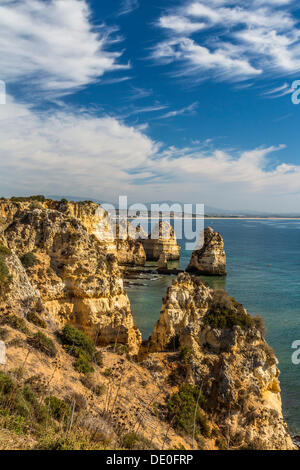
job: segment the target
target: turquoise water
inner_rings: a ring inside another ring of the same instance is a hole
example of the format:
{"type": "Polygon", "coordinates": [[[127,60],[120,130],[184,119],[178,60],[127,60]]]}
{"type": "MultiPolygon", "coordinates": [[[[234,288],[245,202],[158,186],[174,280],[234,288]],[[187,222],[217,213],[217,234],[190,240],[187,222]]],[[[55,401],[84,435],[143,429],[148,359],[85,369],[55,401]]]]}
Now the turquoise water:
{"type": "MultiPolygon", "coordinates": [[[[209,220],[205,223],[218,231],[223,235],[227,257],[227,268],[228,274],[226,279],[210,278],[203,278],[214,287],[223,288],[245,305],[249,312],[254,315],[261,315],[265,320],[267,328],[267,340],[274,349],[279,360],[280,377],[282,392],[284,415],[293,433],[300,433],[300,366],[293,365],[291,361],[292,350],[291,345],[294,340],[300,340],[300,221],[274,220],[209,220]]],[[[144,340],[150,335],[159,316],[163,297],[173,278],[166,276],[155,279],[153,275],[150,279],[141,281],[146,285],[129,287],[128,291],[136,324],[142,332],[144,340]]],[[[180,267],[184,269],[187,265],[190,258],[191,252],[184,249],[184,241],[179,241],[182,247],[180,267]]]]}

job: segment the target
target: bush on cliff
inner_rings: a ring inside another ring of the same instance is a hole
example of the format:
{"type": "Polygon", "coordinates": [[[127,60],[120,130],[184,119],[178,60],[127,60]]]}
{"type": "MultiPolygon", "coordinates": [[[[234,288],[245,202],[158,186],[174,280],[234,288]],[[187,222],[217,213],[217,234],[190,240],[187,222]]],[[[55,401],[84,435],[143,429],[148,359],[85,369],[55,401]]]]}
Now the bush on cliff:
{"type": "Polygon", "coordinates": [[[140,435],[135,432],[131,432],[124,434],[121,438],[120,442],[120,446],[122,449],[131,450],[144,450],[153,449],[154,447],[152,443],[147,439],[140,435]]]}
{"type": "Polygon", "coordinates": [[[39,315],[33,311],[30,311],[27,315],[27,320],[37,326],[41,328],[46,329],[47,327],[47,325],[43,319],[41,319],[39,315]]]}
{"type": "Polygon", "coordinates": [[[91,361],[95,360],[96,354],[96,350],[95,346],[93,342],[85,333],[70,325],[66,325],[63,330],[62,335],[62,339],[64,346],[67,352],[77,359],[74,364],[74,368],[79,372],[85,374],[95,371],[90,363],[91,361]]]}
{"type": "Polygon", "coordinates": [[[206,400],[199,387],[189,384],[185,384],[180,387],[179,391],[171,396],[167,402],[167,411],[168,419],[179,432],[192,436],[195,429],[195,438],[197,439],[203,435],[207,437],[210,435],[210,428],[206,416],[201,408],[205,405],[206,400]]]}
{"type": "Polygon", "coordinates": [[[39,262],[36,256],[31,252],[24,254],[20,259],[23,266],[23,267],[28,268],[30,268],[34,266],[39,263],[39,262]]]}
{"type": "Polygon", "coordinates": [[[2,317],[1,322],[1,324],[5,324],[10,326],[11,328],[16,329],[20,331],[26,335],[28,335],[30,332],[27,326],[26,322],[23,318],[19,316],[14,314],[10,314],[10,315],[2,317]]]}
{"type": "Polygon", "coordinates": [[[214,328],[232,328],[235,326],[239,326],[243,328],[249,328],[253,326],[254,322],[252,318],[244,309],[243,305],[239,303],[225,291],[221,290],[214,291],[211,307],[210,309],[204,318],[204,323],[214,328]]]}
{"type": "Polygon", "coordinates": [[[11,197],[11,201],[14,202],[27,202],[32,201],[45,202],[47,199],[42,195],[32,195],[34,196],[24,197],[14,197],[16,196],[11,197]]]}
{"type": "Polygon", "coordinates": [[[6,247],[2,245],[0,245],[0,297],[4,297],[7,290],[10,284],[11,284],[12,278],[9,273],[5,260],[5,258],[11,254],[11,251],[6,247]]]}
{"type": "Polygon", "coordinates": [[[67,325],[63,328],[62,337],[65,347],[69,352],[76,351],[76,357],[80,349],[85,352],[88,357],[92,360],[94,353],[95,355],[96,350],[95,346],[93,342],[85,333],[78,329],[70,325],[67,325]]]}
{"type": "Polygon", "coordinates": [[[64,401],[60,399],[55,396],[50,396],[45,399],[45,402],[51,416],[58,421],[60,421],[69,417],[71,413],[71,409],[70,408],[64,401]]]}
{"type": "Polygon", "coordinates": [[[56,348],[52,339],[40,332],[35,333],[33,336],[28,338],[28,343],[35,348],[41,351],[45,354],[50,357],[55,357],[57,353],[57,352],[56,348]]]}
{"type": "MultiPolygon", "coordinates": [[[[39,424],[44,422],[46,418],[46,410],[44,405],[40,403],[36,395],[28,384],[20,386],[8,375],[0,373],[0,415],[5,418],[6,421],[11,424],[21,424],[20,420],[15,417],[30,418],[32,424],[39,424]]],[[[23,425],[24,421],[22,421],[23,425]]]]}

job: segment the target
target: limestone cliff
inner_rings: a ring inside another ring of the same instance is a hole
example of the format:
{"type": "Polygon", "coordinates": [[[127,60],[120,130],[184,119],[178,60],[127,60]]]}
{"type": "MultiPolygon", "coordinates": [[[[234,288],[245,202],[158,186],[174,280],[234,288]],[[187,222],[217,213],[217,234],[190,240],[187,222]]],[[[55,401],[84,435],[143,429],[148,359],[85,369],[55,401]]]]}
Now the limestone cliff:
{"type": "Polygon", "coordinates": [[[147,346],[149,351],[161,351],[172,348],[184,348],[189,358],[187,376],[189,381],[200,386],[207,400],[206,411],[211,422],[218,426],[230,448],[273,449],[290,449],[294,448],[282,415],[280,389],[278,375],[277,360],[273,351],[264,340],[262,319],[252,318],[242,306],[224,291],[214,291],[197,279],[181,273],[169,289],[163,303],[161,315],[147,346]]]}
{"type": "Polygon", "coordinates": [[[137,353],[141,339],[140,333],[134,325],[128,297],[124,289],[121,276],[115,256],[107,253],[95,235],[90,234],[78,218],[73,218],[60,211],[42,208],[16,212],[13,220],[3,233],[9,248],[14,254],[6,261],[14,281],[10,287],[7,303],[15,301],[17,292],[24,289],[24,285],[31,285],[32,290],[40,297],[43,307],[60,328],[67,323],[77,325],[92,337],[97,339],[97,344],[107,344],[115,342],[127,344],[133,354],[137,353]],[[16,257],[22,259],[25,255],[26,274],[16,257]],[[26,255],[30,262],[26,264],[26,255]]]}
{"type": "Polygon", "coordinates": [[[200,248],[196,248],[192,254],[190,262],[187,268],[187,272],[192,272],[204,275],[226,275],[226,255],[225,255],[223,238],[219,233],[215,231],[210,227],[204,229],[204,239],[200,238],[202,242],[200,248]]]}
{"type": "Polygon", "coordinates": [[[143,245],[146,253],[146,257],[148,261],[158,261],[163,252],[168,260],[178,260],[180,257],[180,247],[177,242],[176,237],[174,230],[170,224],[166,221],[161,221],[155,225],[150,235],[147,239],[142,240],[143,245]]]}
{"type": "Polygon", "coordinates": [[[144,233],[141,227],[134,227],[128,220],[126,236],[119,236],[119,228],[121,228],[120,232],[124,232],[125,228],[123,224],[114,223],[111,219],[107,211],[100,205],[91,201],[81,201],[77,202],[64,200],[59,201],[50,199],[38,200],[27,198],[16,198],[14,199],[0,199],[0,231],[12,221],[17,213],[20,213],[26,210],[41,209],[46,209],[55,210],[70,218],[75,218],[79,220],[89,234],[94,235],[105,252],[115,255],[120,265],[133,265],[141,266],[145,264],[146,256],[143,246],[140,240],[148,235],[144,233]]]}
{"type": "Polygon", "coordinates": [[[126,219],[122,219],[116,223],[116,254],[118,261],[120,265],[144,266],[146,259],[146,254],[143,246],[140,239],[144,237],[144,232],[140,226],[136,227],[132,224],[126,219]]]}

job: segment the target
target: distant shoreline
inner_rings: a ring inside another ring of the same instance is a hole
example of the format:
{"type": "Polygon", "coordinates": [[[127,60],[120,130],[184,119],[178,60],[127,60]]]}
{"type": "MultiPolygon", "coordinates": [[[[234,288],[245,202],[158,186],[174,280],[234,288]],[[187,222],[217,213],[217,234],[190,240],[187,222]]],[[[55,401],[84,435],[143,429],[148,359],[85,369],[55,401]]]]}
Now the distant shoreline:
{"type": "MultiPolygon", "coordinates": [[[[207,216],[203,217],[185,217],[187,218],[181,217],[183,218],[175,217],[170,217],[170,220],[299,220],[300,222],[300,217],[228,217],[207,216]]],[[[128,219],[137,220],[145,220],[149,219],[146,217],[134,217],[128,216],[128,219]]],[[[152,220],[161,220],[157,217],[148,217],[152,220]]],[[[162,217],[162,220],[167,220],[168,218],[166,217],[162,217]]]]}
{"type": "Polygon", "coordinates": [[[209,217],[204,217],[204,219],[209,219],[228,220],[300,220],[300,217],[216,217],[213,216],[209,217]]]}

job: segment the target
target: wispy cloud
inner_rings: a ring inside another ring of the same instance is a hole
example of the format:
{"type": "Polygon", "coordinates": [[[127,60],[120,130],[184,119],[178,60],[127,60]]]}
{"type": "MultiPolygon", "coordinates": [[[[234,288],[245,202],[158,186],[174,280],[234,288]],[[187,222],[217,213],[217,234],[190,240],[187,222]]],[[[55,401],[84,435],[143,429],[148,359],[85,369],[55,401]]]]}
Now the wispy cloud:
{"type": "Polygon", "coordinates": [[[152,56],[157,61],[163,63],[177,62],[181,67],[180,74],[199,76],[203,71],[208,76],[223,80],[244,80],[249,78],[266,74],[289,74],[300,71],[300,32],[298,20],[293,11],[297,6],[295,0],[241,0],[237,6],[235,2],[227,0],[213,0],[209,3],[199,0],[188,0],[182,2],[182,6],[170,8],[161,15],[156,24],[166,32],[167,37],[155,45],[152,56]],[[197,33],[197,37],[191,37],[197,33]]]}
{"type": "Polygon", "coordinates": [[[126,112],[126,113],[119,115],[123,119],[124,119],[133,115],[136,115],[146,113],[150,113],[160,111],[164,109],[166,109],[167,106],[163,105],[151,105],[153,106],[137,107],[135,108],[126,112]]]}
{"type": "Polygon", "coordinates": [[[120,9],[118,13],[119,16],[131,13],[133,11],[139,8],[139,1],[137,0],[122,0],[122,4],[120,9]]]}
{"type": "Polygon", "coordinates": [[[128,68],[127,64],[120,64],[119,60],[122,52],[110,51],[110,45],[120,38],[111,38],[116,31],[102,24],[96,28],[92,23],[90,10],[86,0],[72,0],[64,1],[50,0],[46,2],[42,0],[3,0],[0,6],[0,67],[1,79],[11,83],[16,83],[29,87],[33,90],[46,92],[56,96],[72,92],[83,86],[87,85],[96,81],[106,73],[128,68]]]}
{"type": "Polygon", "coordinates": [[[131,88],[127,96],[126,97],[127,100],[133,100],[142,99],[150,96],[154,93],[153,92],[151,89],[147,89],[135,86],[131,86],[131,88]]]}
{"type": "Polygon", "coordinates": [[[186,114],[190,114],[194,112],[198,105],[198,102],[195,102],[188,106],[177,110],[171,111],[159,117],[159,119],[166,119],[175,117],[181,115],[186,114]]]}
{"type": "Polygon", "coordinates": [[[262,93],[263,96],[273,99],[279,98],[285,96],[289,94],[292,94],[294,90],[293,89],[290,84],[286,83],[283,84],[283,85],[276,87],[270,90],[268,90],[262,93]]]}

